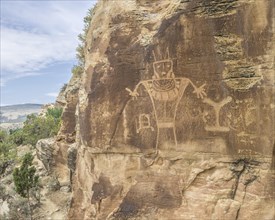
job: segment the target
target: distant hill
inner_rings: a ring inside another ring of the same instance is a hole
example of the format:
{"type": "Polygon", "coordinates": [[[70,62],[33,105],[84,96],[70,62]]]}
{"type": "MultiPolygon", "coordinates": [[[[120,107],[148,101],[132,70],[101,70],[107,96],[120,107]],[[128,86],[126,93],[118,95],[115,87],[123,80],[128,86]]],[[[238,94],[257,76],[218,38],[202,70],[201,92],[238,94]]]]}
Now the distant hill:
{"type": "Polygon", "coordinates": [[[23,126],[23,123],[26,119],[27,115],[32,114],[39,114],[41,111],[41,107],[44,105],[38,104],[17,104],[19,105],[1,106],[0,107],[0,128],[5,129],[13,129],[18,128],[23,126]]]}

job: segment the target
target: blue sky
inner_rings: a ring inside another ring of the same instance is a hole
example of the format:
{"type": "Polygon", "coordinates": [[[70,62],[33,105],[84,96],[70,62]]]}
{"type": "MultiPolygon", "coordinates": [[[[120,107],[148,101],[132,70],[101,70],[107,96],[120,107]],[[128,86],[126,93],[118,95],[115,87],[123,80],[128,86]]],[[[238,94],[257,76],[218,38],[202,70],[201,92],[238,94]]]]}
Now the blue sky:
{"type": "Polygon", "coordinates": [[[30,1],[20,0],[0,0],[1,4],[1,71],[0,91],[1,95],[0,105],[6,105],[28,103],[39,103],[43,104],[53,102],[60,89],[64,83],[68,82],[71,76],[71,69],[73,65],[77,63],[75,56],[75,49],[78,44],[78,40],[77,36],[81,33],[84,25],[83,19],[89,9],[94,5],[96,1],[90,0],[34,0],[30,1]]]}

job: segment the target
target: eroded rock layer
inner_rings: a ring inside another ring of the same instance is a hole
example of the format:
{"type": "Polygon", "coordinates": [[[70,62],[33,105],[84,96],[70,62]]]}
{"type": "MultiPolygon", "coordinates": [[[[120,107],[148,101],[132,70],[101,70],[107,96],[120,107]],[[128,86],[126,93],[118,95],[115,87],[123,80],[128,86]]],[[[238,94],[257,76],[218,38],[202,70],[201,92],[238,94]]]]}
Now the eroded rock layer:
{"type": "Polygon", "coordinates": [[[85,51],[85,69],[77,100],[78,104],[77,131],[77,156],[75,170],[72,175],[73,185],[73,197],[69,214],[69,219],[274,219],[274,213],[274,100],[274,57],[273,50],[272,1],[262,0],[239,1],[235,0],[184,0],[162,1],[129,0],[125,1],[98,1],[88,33],[85,51]]]}

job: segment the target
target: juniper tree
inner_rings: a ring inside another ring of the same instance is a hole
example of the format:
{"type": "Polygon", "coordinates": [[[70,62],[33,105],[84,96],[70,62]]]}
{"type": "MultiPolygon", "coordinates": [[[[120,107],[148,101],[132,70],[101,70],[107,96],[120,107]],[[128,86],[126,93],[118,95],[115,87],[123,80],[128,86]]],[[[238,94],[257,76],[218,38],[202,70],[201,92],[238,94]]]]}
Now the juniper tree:
{"type": "Polygon", "coordinates": [[[24,155],[21,166],[19,168],[15,168],[13,174],[13,178],[16,192],[21,196],[28,199],[28,203],[30,214],[31,220],[32,218],[32,210],[30,200],[30,190],[37,187],[38,186],[38,182],[39,176],[35,175],[36,171],[36,167],[32,166],[32,162],[34,158],[30,153],[28,153],[24,155]]]}

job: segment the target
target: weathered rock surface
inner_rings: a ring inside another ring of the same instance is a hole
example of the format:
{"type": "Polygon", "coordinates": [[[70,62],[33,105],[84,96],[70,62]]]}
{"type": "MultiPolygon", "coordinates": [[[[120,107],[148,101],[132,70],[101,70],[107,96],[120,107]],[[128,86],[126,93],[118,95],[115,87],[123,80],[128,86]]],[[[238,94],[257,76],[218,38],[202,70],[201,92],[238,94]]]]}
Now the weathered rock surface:
{"type": "Polygon", "coordinates": [[[77,148],[76,144],[71,144],[69,148],[67,154],[68,152],[68,168],[72,171],[70,172],[75,172],[76,166],[77,152],[77,148]]]}
{"type": "MultiPolygon", "coordinates": [[[[33,164],[36,169],[36,173],[39,177],[39,188],[31,191],[31,195],[36,194],[36,199],[32,196],[30,200],[33,208],[33,219],[66,219],[69,203],[70,205],[71,195],[69,182],[64,182],[63,179],[55,175],[56,174],[60,175],[62,169],[57,169],[61,167],[53,163],[48,163],[50,155],[54,155],[54,151],[46,152],[48,148],[55,148],[54,139],[45,139],[41,140],[38,148],[40,148],[39,153],[41,161],[36,157],[34,159],[33,164]],[[46,161],[46,167],[50,166],[50,171],[54,171],[52,173],[47,171],[44,164],[41,162],[46,161]],[[37,198],[40,198],[40,202],[38,202],[37,198]]],[[[0,174],[0,219],[29,219],[27,198],[22,197],[16,193],[12,173],[14,167],[20,165],[15,161],[8,161],[3,167],[5,172],[0,174]]],[[[29,146],[19,146],[17,152],[18,158],[28,152],[35,155],[34,149],[29,146]]]]}
{"type": "Polygon", "coordinates": [[[76,115],[76,109],[78,101],[78,92],[80,84],[81,78],[81,77],[77,75],[73,75],[70,81],[66,87],[65,91],[60,93],[59,95],[59,99],[57,99],[57,103],[58,103],[64,106],[63,111],[62,118],[62,122],[60,130],[60,134],[65,135],[65,140],[69,142],[74,142],[74,138],[70,137],[68,136],[72,136],[74,137],[76,128],[76,118],[75,113],[76,115]]]}
{"type": "Polygon", "coordinates": [[[56,149],[55,151],[54,160],[58,162],[55,167],[55,171],[58,175],[62,176],[62,180],[66,182],[72,182],[72,174],[75,170],[76,159],[77,149],[75,142],[76,140],[77,120],[76,116],[77,112],[78,97],[78,93],[81,80],[81,76],[74,74],[71,79],[67,85],[65,90],[61,91],[56,101],[56,105],[62,106],[63,110],[62,116],[61,127],[57,136],[55,145],[56,149]]]}
{"type": "MultiPolygon", "coordinates": [[[[72,107],[65,119],[63,133],[70,133],[77,130],[77,158],[75,174],[73,176],[73,197],[68,217],[72,219],[274,219],[274,162],[274,56],[273,52],[272,1],[264,0],[237,1],[199,0],[164,0],[158,1],[130,0],[128,1],[101,1],[97,4],[89,30],[86,44],[85,69],[79,90],[71,100],[72,107]],[[74,119],[76,108],[78,117],[74,119]]],[[[68,144],[61,152],[67,152],[68,144]]]]}
{"type": "Polygon", "coordinates": [[[55,138],[49,138],[45,139],[42,139],[37,142],[36,147],[36,154],[38,158],[43,164],[45,168],[48,172],[51,171],[51,167],[52,167],[54,162],[53,157],[55,149],[55,138]]]}

